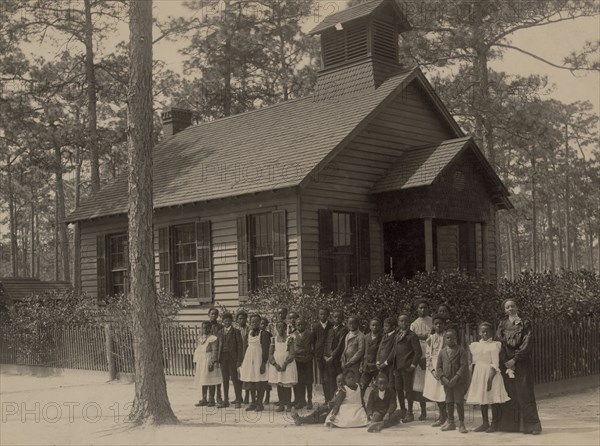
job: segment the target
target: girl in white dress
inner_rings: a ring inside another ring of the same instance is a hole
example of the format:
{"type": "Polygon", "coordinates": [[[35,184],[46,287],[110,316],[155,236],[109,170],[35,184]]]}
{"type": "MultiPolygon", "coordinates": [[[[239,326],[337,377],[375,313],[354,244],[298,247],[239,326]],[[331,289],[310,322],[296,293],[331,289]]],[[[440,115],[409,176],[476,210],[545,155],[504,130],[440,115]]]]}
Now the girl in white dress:
{"type": "MultiPolygon", "coordinates": [[[[428,303],[424,298],[417,302],[417,311],[418,317],[410,326],[410,330],[416,334],[419,339],[422,352],[426,352],[426,342],[432,330],[432,319],[428,314],[428,303]]],[[[413,380],[413,389],[414,399],[420,402],[421,413],[419,419],[421,421],[426,419],[426,402],[423,397],[425,376],[426,374],[426,362],[424,354],[419,365],[415,370],[413,380]]]]}
{"type": "Polygon", "coordinates": [[[498,411],[499,404],[503,403],[509,400],[499,368],[499,355],[502,343],[492,340],[493,329],[490,323],[484,322],[479,325],[478,329],[480,337],[480,341],[471,343],[469,347],[471,351],[473,366],[471,383],[466,396],[466,400],[468,404],[477,404],[481,406],[481,410],[483,421],[482,425],[475,429],[475,432],[495,432],[497,428],[499,409],[498,411]],[[488,410],[488,405],[492,405],[492,424],[489,423],[488,410]]]}
{"type": "Polygon", "coordinates": [[[356,427],[363,427],[369,424],[368,418],[362,397],[361,389],[357,382],[358,378],[354,369],[346,369],[343,373],[345,384],[343,388],[343,398],[339,404],[336,404],[325,420],[325,426],[332,427],[332,426],[345,428],[356,427]]]}
{"type": "Polygon", "coordinates": [[[270,341],[268,335],[260,329],[261,317],[256,314],[251,317],[250,324],[250,329],[245,344],[245,352],[243,361],[240,370],[240,379],[243,383],[243,389],[250,391],[251,403],[245,410],[250,411],[254,410],[258,412],[264,410],[263,399],[268,383],[267,365],[270,341]]]}
{"type": "Polygon", "coordinates": [[[197,344],[193,357],[193,361],[196,365],[194,384],[197,388],[201,390],[203,386],[209,386],[209,399],[214,406],[215,386],[222,384],[222,375],[218,365],[218,340],[217,336],[211,334],[211,324],[207,321],[203,321],[201,329],[202,331],[197,344]]]}
{"type": "Polygon", "coordinates": [[[287,331],[287,324],[280,320],[276,325],[276,335],[272,337],[269,355],[269,383],[276,384],[279,400],[279,405],[275,412],[282,412],[286,410],[291,411],[291,392],[293,387],[298,381],[297,367],[295,361],[295,347],[294,338],[286,335],[287,331]]]}
{"type": "Polygon", "coordinates": [[[436,369],[438,356],[443,346],[443,334],[445,330],[445,320],[443,316],[433,315],[433,324],[432,331],[426,342],[425,354],[426,362],[426,373],[424,381],[424,387],[423,396],[429,400],[437,403],[439,411],[439,419],[431,426],[440,427],[445,423],[447,418],[445,398],[445,391],[443,385],[439,380],[436,373],[436,369]]]}

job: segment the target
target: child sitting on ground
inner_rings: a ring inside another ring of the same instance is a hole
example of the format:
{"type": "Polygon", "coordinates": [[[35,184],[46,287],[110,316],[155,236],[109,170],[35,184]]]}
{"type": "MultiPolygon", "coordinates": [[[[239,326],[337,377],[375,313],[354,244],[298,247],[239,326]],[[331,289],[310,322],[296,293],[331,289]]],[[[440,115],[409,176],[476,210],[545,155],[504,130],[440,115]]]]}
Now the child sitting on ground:
{"type": "Polygon", "coordinates": [[[436,371],[437,376],[444,387],[446,398],[447,420],[440,430],[444,431],[455,430],[454,410],[455,404],[457,409],[459,420],[459,429],[460,433],[468,433],[464,423],[464,399],[468,377],[468,358],[467,353],[463,347],[457,344],[457,335],[455,329],[447,329],[444,335],[444,346],[438,355],[438,359],[436,371]]]}
{"type": "Polygon", "coordinates": [[[367,414],[371,422],[368,428],[368,432],[379,432],[383,429],[399,424],[401,417],[401,411],[397,410],[396,396],[394,390],[389,385],[389,381],[386,374],[382,373],[377,376],[377,388],[370,392],[367,404],[367,414]]]}
{"type": "Polygon", "coordinates": [[[345,384],[343,388],[341,404],[337,404],[328,415],[325,424],[328,427],[340,427],[344,428],[357,427],[363,427],[368,425],[368,419],[362,398],[360,386],[357,383],[358,376],[353,369],[349,368],[343,372],[345,384]]]}
{"type": "Polygon", "coordinates": [[[305,416],[302,417],[293,409],[292,416],[296,425],[309,424],[324,424],[329,413],[335,408],[339,411],[339,406],[343,400],[344,396],[344,374],[339,374],[336,378],[336,391],[332,399],[326,404],[322,405],[318,405],[316,409],[305,416]]]}

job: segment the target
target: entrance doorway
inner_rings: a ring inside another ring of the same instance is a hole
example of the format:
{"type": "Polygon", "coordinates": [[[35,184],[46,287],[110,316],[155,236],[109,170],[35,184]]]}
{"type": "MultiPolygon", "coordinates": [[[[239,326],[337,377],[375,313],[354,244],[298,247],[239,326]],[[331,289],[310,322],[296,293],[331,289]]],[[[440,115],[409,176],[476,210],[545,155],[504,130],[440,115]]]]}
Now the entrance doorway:
{"type": "Polygon", "coordinates": [[[415,220],[393,221],[384,223],[383,230],[385,271],[386,275],[392,273],[395,280],[410,279],[419,271],[425,271],[425,242],[424,223],[422,219],[413,219],[415,220]]]}

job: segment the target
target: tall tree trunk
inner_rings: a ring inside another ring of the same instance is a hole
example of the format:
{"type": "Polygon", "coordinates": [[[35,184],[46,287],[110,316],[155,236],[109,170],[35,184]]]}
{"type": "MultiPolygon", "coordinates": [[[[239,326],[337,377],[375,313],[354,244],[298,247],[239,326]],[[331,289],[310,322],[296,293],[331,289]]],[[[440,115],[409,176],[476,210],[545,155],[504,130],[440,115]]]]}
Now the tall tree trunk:
{"type": "Polygon", "coordinates": [[[31,233],[31,277],[36,277],[35,266],[36,265],[35,260],[36,253],[35,238],[36,231],[35,226],[35,208],[34,197],[32,193],[31,208],[30,225],[31,225],[30,229],[31,233]]]}
{"type": "Polygon", "coordinates": [[[56,168],[55,171],[56,180],[57,214],[57,219],[56,223],[58,230],[60,241],[60,247],[62,261],[63,275],[63,279],[68,282],[70,282],[70,266],[69,243],[66,224],[64,222],[66,213],[65,208],[65,201],[61,150],[57,143],[55,144],[54,151],[56,168]]]}
{"type": "Polygon", "coordinates": [[[130,295],[132,311],[132,327],[134,342],[135,374],[135,395],[130,420],[154,424],[173,423],[177,421],[169,403],[163,366],[163,354],[154,275],[153,237],[152,222],[153,210],[152,187],[152,127],[153,123],[152,102],[152,1],[130,1],[130,74],[128,98],[128,139],[129,195],[128,230],[129,237],[130,295]]]}
{"type": "Polygon", "coordinates": [[[523,261],[521,255],[521,251],[520,236],[519,231],[518,224],[514,225],[515,234],[515,238],[516,252],[518,263],[518,269],[519,275],[523,270],[523,261]]]}
{"type": "Polygon", "coordinates": [[[7,190],[9,210],[9,222],[11,262],[12,277],[18,277],[18,250],[16,222],[16,215],[14,199],[14,192],[12,180],[12,163],[9,154],[7,157],[7,190]]]}
{"type": "Polygon", "coordinates": [[[549,244],[550,268],[553,274],[556,272],[554,240],[553,212],[551,204],[549,197],[548,196],[547,203],[547,209],[548,231],[549,244]]]}
{"type": "Polygon", "coordinates": [[[537,215],[537,205],[536,182],[536,160],[532,157],[531,162],[532,171],[531,184],[532,192],[531,190],[532,198],[532,237],[533,271],[538,273],[538,237],[537,232],[538,228],[537,215]]]}
{"type": "Polygon", "coordinates": [[[514,250],[512,232],[512,226],[510,222],[508,222],[507,226],[507,232],[508,254],[508,275],[510,280],[514,280],[515,278],[514,250]]]}
{"type": "Polygon", "coordinates": [[[559,269],[566,269],[566,265],[564,245],[563,237],[564,231],[563,224],[563,220],[559,212],[557,220],[558,224],[558,229],[557,233],[558,239],[559,269]]]}
{"type": "Polygon", "coordinates": [[[281,21],[281,9],[278,9],[278,11],[273,11],[274,14],[277,14],[277,22],[279,42],[279,51],[280,61],[282,73],[282,82],[283,100],[286,101],[289,99],[289,70],[287,62],[286,57],[285,45],[286,41],[283,28],[281,21]]]}
{"type": "Polygon", "coordinates": [[[41,266],[40,244],[39,235],[40,231],[39,230],[39,213],[36,213],[35,220],[35,225],[37,229],[36,232],[36,251],[38,254],[36,258],[36,266],[37,276],[35,277],[42,278],[42,273],[40,268],[41,266]]]}
{"type": "Polygon", "coordinates": [[[565,233],[566,263],[566,269],[572,269],[573,264],[572,259],[573,258],[571,248],[571,237],[570,230],[571,232],[570,203],[570,176],[569,153],[568,124],[565,124],[565,196],[565,233]]]}
{"type": "Polygon", "coordinates": [[[592,223],[591,219],[588,215],[588,221],[587,230],[589,251],[589,255],[588,259],[589,265],[589,269],[590,271],[594,271],[594,252],[593,245],[594,235],[592,223]]]}
{"type": "Polygon", "coordinates": [[[577,225],[573,225],[573,230],[571,234],[572,238],[572,246],[573,244],[572,257],[571,266],[572,270],[577,270],[579,267],[579,237],[577,225]]]}
{"type": "Polygon", "coordinates": [[[97,192],[100,188],[99,158],[97,128],[97,98],[94,59],[93,42],[93,28],[92,21],[91,0],[84,0],[85,18],[85,35],[84,37],[86,50],[85,63],[87,92],[88,130],[88,139],[90,159],[91,175],[91,189],[93,193],[97,192]]]}
{"type": "MultiPolygon", "coordinates": [[[[81,229],[79,221],[74,223],[74,257],[73,264],[74,286],[74,291],[76,295],[80,295],[82,290],[81,281],[81,229]]],[[[77,146],[76,153],[75,188],[75,208],[79,207],[80,197],[81,167],[82,165],[81,148],[77,146]]]]}
{"type": "Polygon", "coordinates": [[[58,208],[59,210],[58,199],[58,194],[55,193],[55,203],[54,240],[54,246],[55,252],[54,261],[54,265],[55,281],[60,281],[60,259],[59,250],[60,252],[59,243],[60,245],[59,238],[59,213],[58,208]]]}
{"type": "Polygon", "coordinates": [[[231,85],[232,73],[232,66],[231,62],[232,56],[231,38],[232,37],[228,36],[225,43],[225,49],[224,51],[226,56],[225,60],[224,85],[224,101],[223,105],[224,109],[224,116],[226,117],[231,115],[232,97],[232,89],[231,85]]]}

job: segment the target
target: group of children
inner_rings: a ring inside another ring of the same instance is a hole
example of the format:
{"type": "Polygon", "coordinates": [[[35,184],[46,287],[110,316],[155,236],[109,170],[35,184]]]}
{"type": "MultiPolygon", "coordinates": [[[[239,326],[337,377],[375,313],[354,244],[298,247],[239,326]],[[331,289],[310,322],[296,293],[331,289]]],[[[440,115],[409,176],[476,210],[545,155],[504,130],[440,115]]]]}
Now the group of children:
{"type": "Polygon", "coordinates": [[[493,432],[497,430],[498,405],[509,400],[499,368],[500,343],[493,340],[492,324],[483,321],[478,328],[480,340],[469,345],[470,355],[458,342],[458,331],[450,319],[449,308],[442,304],[435,315],[428,316],[427,302],[421,300],[417,305],[418,318],[412,321],[408,314],[400,314],[398,318],[372,319],[366,334],[359,329],[359,318],[350,315],[345,322],[342,311],[334,311],[332,323],[328,309],[319,310],[319,321],[309,330],[307,321],[284,308],[278,309],[278,317],[273,330],[267,320],[254,313],[249,320],[243,310],[237,314],[237,327],[233,327],[233,315],[226,313],[222,315],[223,326],[217,322],[218,312],[214,307],[209,313],[209,321],[204,322],[194,357],[196,364],[196,384],[203,388],[202,399],[197,405],[228,407],[229,379],[233,382],[236,398],[234,402],[237,409],[245,401],[247,410],[262,411],[269,400],[270,384],[276,385],[279,399],[277,412],[291,411],[296,425],[322,423],[328,426],[345,427],[368,427],[369,432],[376,432],[395,425],[414,421],[413,402],[418,401],[421,407],[419,421],[427,418],[426,401],[436,402],[439,409],[439,417],[433,425],[447,431],[456,429],[455,410],[458,414],[458,428],[461,433],[468,433],[464,421],[464,403],[481,405],[483,422],[475,432],[493,432]],[[325,403],[303,417],[296,410],[303,408],[312,409],[313,359],[322,375],[325,403]],[[487,413],[491,404],[493,418],[491,424],[487,413]],[[246,400],[242,400],[242,388],[247,391],[246,400]],[[370,392],[364,404],[365,393],[370,388],[370,392]],[[221,400],[220,388],[222,383],[224,392],[221,400]]]}

